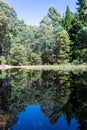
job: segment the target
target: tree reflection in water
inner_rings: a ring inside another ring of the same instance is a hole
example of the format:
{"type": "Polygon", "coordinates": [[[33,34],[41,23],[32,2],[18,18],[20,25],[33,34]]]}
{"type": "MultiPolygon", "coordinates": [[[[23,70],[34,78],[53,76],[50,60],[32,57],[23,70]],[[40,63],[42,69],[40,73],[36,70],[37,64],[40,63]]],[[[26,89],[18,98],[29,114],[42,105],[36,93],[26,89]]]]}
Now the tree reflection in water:
{"type": "Polygon", "coordinates": [[[41,110],[50,121],[52,125],[56,124],[59,118],[63,113],[66,118],[68,124],[68,126],[73,118],[79,119],[78,120],[80,124],[80,130],[87,130],[87,97],[86,99],[87,91],[87,72],[83,71],[68,72],[52,71],[38,71],[16,70],[12,70],[8,72],[7,73],[6,71],[4,76],[2,76],[3,74],[4,73],[0,74],[0,129],[4,130],[10,128],[17,123],[18,119],[18,116],[19,112],[25,111],[26,105],[35,105],[40,104],[41,108],[41,110]]]}

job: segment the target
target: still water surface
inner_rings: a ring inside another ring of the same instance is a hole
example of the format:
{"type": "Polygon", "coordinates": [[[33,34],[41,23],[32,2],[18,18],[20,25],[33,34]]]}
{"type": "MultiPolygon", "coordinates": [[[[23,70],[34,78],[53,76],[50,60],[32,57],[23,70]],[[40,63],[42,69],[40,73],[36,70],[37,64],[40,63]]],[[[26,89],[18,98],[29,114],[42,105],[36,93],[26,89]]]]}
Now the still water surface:
{"type": "Polygon", "coordinates": [[[36,71],[30,70],[32,71],[26,70],[8,70],[5,72],[1,72],[0,75],[0,130],[87,130],[87,72],[85,71],[76,71],[72,72],[68,71],[36,71]]]}

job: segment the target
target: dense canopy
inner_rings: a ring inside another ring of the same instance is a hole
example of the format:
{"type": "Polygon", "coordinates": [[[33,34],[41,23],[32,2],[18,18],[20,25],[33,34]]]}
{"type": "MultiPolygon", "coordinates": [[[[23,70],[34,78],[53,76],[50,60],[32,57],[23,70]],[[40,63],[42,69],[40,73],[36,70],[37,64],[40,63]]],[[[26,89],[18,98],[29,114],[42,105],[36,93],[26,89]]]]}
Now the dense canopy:
{"type": "Polygon", "coordinates": [[[71,63],[78,64],[83,63],[87,63],[87,0],[77,0],[77,12],[75,13],[71,12],[68,5],[66,8],[66,12],[62,18],[60,14],[57,10],[57,9],[52,6],[48,9],[48,13],[44,16],[40,22],[39,26],[30,26],[25,24],[24,21],[19,19],[15,11],[12,7],[2,0],[0,0],[0,63],[3,63],[15,65],[24,65],[49,64],[71,63]]]}

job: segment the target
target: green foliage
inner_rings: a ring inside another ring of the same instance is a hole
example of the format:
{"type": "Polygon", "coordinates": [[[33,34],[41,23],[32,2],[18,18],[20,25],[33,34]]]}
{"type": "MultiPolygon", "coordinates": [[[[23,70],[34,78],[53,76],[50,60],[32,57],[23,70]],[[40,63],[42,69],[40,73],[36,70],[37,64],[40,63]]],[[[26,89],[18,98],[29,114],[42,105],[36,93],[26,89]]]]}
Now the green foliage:
{"type": "Polygon", "coordinates": [[[86,59],[84,60],[83,56],[84,57],[86,58],[84,52],[86,52],[86,47],[87,49],[86,44],[87,39],[86,36],[87,38],[86,34],[86,30],[82,28],[84,28],[85,25],[87,28],[87,0],[77,0],[77,7],[78,5],[77,11],[78,11],[76,15],[74,16],[72,24],[72,27],[69,32],[70,33],[70,37],[72,41],[71,50],[72,56],[71,54],[72,59],[71,57],[72,60],[70,61],[75,61],[75,60],[79,62],[77,63],[81,63],[86,61],[86,59]],[[83,50],[82,49],[85,49],[85,51],[83,50]],[[81,52],[80,51],[81,48],[81,52]]]}
{"type": "Polygon", "coordinates": [[[78,36],[78,42],[80,47],[83,48],[87,48],[87,27],[82,27],[84,28],[80,29],[78,33],[77,32],[78,36]]]}
{"type": "Polygon", "coordinates": [[[50,18],[52,26],[56,28],[61,22],[60,14],[58,13],[57,9],[52,6],[49,8],[48,17],[50,18]]]}
{"type": "Polygon", "coordinates": [[[87,63],[87,49],[78,49],[78,51],[77,49],[75,53],[76,59],[78,61],[77,64],[87,63]]]}
{"type": "Polygon", "coordinates": [[[56,50],[55,42],[55,38],[53,34],[52,35],[48,37],[43,45],[42,56],[41,54],[42,58],[43,64],[52,64],[56,63],[57,59],[56,60],[55,48],[56,50]]]}
{"type": "Polygon", "coordinates": [[[83,28],[79,30],[77,34],[78,34],[78,41],[77,41],[74,51],[75,49],[74,56],[75,54],[75,59],[77,59],[78,63],[84,63],[82,62],[87,63],[87,27],[83,27],[83,28]]]}
{"type": "Polygon", "coordinates": [[[15,45],[12,49],[11,47],[10,53],[10,57],[9,62],[13,65],[26,65],[27,63],[26,51],[23,45],[19,44],[15,45]]]}
{"type": "Polygon", "coordinates": [[[87,0],[77,0],[77,3],[76,3],[78,7],[77,9],[79,18],[80,21],[81,19],[82,24],[85,26],[87,26],[87,0]]]}
{"type": "Polygon", "coordinates": [[[6,63],[10,63],[14,65],[18,65],[27,64],[27,57],[28,59],[29,64],[33,65],[38,64],[55,64],[71,62],[78,63],[86,62],[87,58],[85,53],[87,53],[86,49],[87,47],[87,1],[85,0],[77,0],[77,13],[72,13],[67,5],[65,15],[62,19],[61,17],[56,8],[55,8],[51,6],[48,11],[48,12],[43,18],[40,23],[40,26],[36,27],[37,26],[29,26],[25,24],[23,20],[19,20],[17,17],[15,10],[11,7],[5,2],[1,0],[0,1],[0,56],[5,56],[5,57],[8,62],[6,63]]]}
{"type": "Polygon", "coordinates": [[[42,62],[40,55],[36,53],[30,53],[32,54],[28,56],[29,65],[36,65],[40,64],[41,66],[42,62]]]}
{"type": "Polygon", "coordinates": [[[0,64],[6,64],[6,60],[4,56],[0,56],[0,64]]]}
{"type": "Polygon", "coordinates": [[[56,27],[55,33],[54,31],[56,38],[56,42],[58,46],[59,51],[58,52],[58,63],[65,63],[69,62],[70,58],[70,43],[69,36],[66,30],[64,30],[61,26],[57,28],[56,27]]]}
{"type": "Polygon", "coordinates": [[[76,42],[77,40],[77,32],[81,29],[83,25],[82,26],[81,20],[80,22],[77,14],[76,13],[71,23],[72,25],[71,29],[69,30],[70,40],[71,38],[72,42],[76,42]]]}
{"type": "Polygon", "coordinates": [[[51,25],[51,21],[48,16],[49,15],[45,15],[41,21],[40,24],[40,26],[47,26],[51,25]]]}
{"type": "Polygon", "coordinates": [[[0,51],[1,55],[4,55],[6,53],[7,56],[8,54],[8,53],[10,46],[10,40],[14,34],[13,35],[14,26],[14,22],[16,19],[16,14],[14,9],[10,7],[7,3],[1,0],[0,1],[0,51]]]}
{"type": "Polygon", "coordinates": [[[67,5],[65,16],[63,21],[63,25],[65,29],[69,32],[69,30],[70,30],[72,26],[71,21],[72,23],[72,15],[68,6],[67,5]]]}

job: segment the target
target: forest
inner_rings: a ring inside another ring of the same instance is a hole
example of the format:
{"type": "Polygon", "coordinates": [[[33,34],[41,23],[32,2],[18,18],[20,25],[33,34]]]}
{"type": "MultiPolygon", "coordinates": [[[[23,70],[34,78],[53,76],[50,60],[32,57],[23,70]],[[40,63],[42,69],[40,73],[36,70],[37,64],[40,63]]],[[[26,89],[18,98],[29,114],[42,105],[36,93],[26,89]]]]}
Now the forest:
{"type": "Polygon", "coordinates": [[[69,63],[74,64],[86,64],[87,62],[87,0],[77,0],[76,4],[76,8],[77,10],[75,13],[71,12],[71,11],[68,5],[67,4],[66,10],[63,16],[59,13],[57,9],[53,6],[49,7],[48,12],[42,19],[39,24],[39,26],[36,26],[26,25],[23,19],[19,19],[17,16],[15,9],[11,7],[5,1],[1,0],[0,1],[0,64],[17,65],[50,65],[65,64],[69,63]]]}

